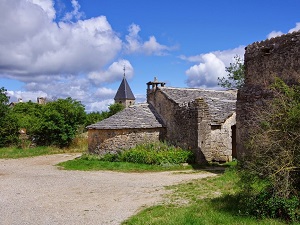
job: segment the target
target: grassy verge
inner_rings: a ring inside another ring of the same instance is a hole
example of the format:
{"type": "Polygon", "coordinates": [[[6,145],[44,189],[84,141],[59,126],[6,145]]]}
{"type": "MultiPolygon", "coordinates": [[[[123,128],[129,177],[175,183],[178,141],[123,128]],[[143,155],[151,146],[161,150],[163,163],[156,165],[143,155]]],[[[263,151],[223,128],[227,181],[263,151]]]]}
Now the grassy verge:
{"type": "Polygon", "coordinates": [[[86,152],[87,148],[87,138],[83,136],[80,136],[76,137],[68,148],[60,148],[53,146],[47,146],[29,147],[30,143],[26,145],[21,144],[19,147],[11,146],[13,147],[8,147],[0,148],[0,158],[15,158],[32,157],[36,156],[53,154],[68,153],[81,153],[86,152]]]}
{"type": "Polygon", "coordinates": [[[239,198],[234,194],[237,190],[236,183],[238,179],[234,170],[228,170],[223,174],[216,177],[190,181],[188,183],[167,187],[172,190],[172,193],[167,195],[163,204],[147,208],[136,215],[123,222],[123,225],[132,225],[145,224],[149,225],[162,224],[179,225],[183,224],[187,225],[191,224],[196,225],[208,225],[233,224],[240,225],[245,224],[254,225],[258,224],[265,225],[276,225],[285,224],[277,220],[266,219],[258,220],[255,218],[240,214],[237,208],[239,198]]]}
{"type": "Polygon", "coordinates": [[[69,148],[63,149],[55,147],[48,147],[40,146],[42,147],[37,147],[24,149],[16,147],[14,147],[0,148],[0,158],[17,158],[32,157],[36,156],[54,154],[65,153],[69,153],[82,152],[82,149],[74,148],[69,148]]]}
{"type": "Polygon", "coordinates": [[[184,170],[188,170],[193,169],[191,165],[186,166],[178,165],[167,165],[163,166],[159,165],[155,165],[143,164],[127,162],[114,162],[100,161],[99,159],[91,157],[92,158],[79,158],[60,163],[57,165],[62,167],[67,170],[81,170],[85,171],[92,170],[106,170],[124,172],[150,172],[165,171],[184,170]]]}

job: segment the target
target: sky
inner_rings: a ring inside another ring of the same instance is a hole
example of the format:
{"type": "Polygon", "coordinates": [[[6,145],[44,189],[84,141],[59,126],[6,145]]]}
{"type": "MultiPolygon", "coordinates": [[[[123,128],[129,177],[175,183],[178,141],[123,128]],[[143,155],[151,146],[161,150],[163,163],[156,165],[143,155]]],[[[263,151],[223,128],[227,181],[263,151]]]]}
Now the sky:
{"type": "Polygon", "coordinates": [[[123,77],[125,68],[125,76],[136,98],[136,102],[144,102],[146,98],[146,83],[152,81],[154,77],[172,87],[180,87],[214,89],[220,89],[217,78],[228,76],[225,70],[238,54],[242,59],[245,47],[250,44],[300,29],[300,0],[253,0],[249,1],[237,0],[150,0],[4,0],[0,0],[0,87],[6,88],[11,102],[21,98],[25,102],[30,100],[36,102],[37,96],[53,99],[70,97],[83,103],[87,112],[107,110],[108,106],[114,102],[114,97],[123,77]]]}

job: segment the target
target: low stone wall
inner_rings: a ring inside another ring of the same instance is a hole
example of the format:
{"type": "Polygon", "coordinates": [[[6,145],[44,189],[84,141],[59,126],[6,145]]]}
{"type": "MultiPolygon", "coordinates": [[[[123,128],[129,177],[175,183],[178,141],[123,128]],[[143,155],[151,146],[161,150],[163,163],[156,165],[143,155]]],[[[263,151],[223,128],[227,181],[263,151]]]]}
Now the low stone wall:
{"type": "Polygon", "coordinates": [[[92,153],[102,155],[108,153],[116,153],[134,147],[138,144],[154,142],[161,140],[163,140],[164,136],[164,128],[159,128],[151,129],[122,129],[118,130],[110,129],[105,130],[89,129],[88,132],[88,149],[89,153],[92,153]]]}

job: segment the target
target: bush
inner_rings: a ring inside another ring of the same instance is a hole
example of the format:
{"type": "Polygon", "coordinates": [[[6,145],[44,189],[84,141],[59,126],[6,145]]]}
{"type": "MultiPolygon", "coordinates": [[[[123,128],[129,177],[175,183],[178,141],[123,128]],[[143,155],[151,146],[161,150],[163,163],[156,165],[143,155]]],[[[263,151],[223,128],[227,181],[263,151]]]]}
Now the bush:
{"type": "Polygon", "coordinates": [[[268,217],[273,218],[279,218],[283,219],[287,221],[296,221],[300,219],[300,213],[299,209],[300,203],[299,199],[295,196],[286,199],[272,196],[271,191],[264,190],[256,195],[244,197],[243,205],[244,205],[246,214],[254,215],[258,218],[264,218],[268,217]]]}
{"type": "Polygon", "coordinates": [[[258,111],[256,116],[257,122],[251,124],[251,129],[248,130],[250,137],[246,145],[247,149],[251,154],[241,162],[242,176],[243,190],[248,196],[252,196],[250,202],[249,209],[252,205],[254,210],[248,210],[249,212],[259,216],[277,217],[290,220],[298,219],[296,213],[300,208],[299,202],[300,190],[300,178],[299,174],[300,166],[300,86],[295,86],[289,87],[282,81],[277,79],[271,87],[274,95],[274,99],[268,102],[268,107],[258,111]]]}
{"type": "Polygon", "coordinates": [[[179,163],[192,162],[193,160],[193,156],[192,152],[176,147],[167,145],[166,143],[162,143],[158,142],[159,143],[144,144],[138,145],[131,149],[121,152],[117,154],[106,154],[102,156],[101,160],[106,161],[117,161],[137,163],[143,164],[160,165],[181,164],[179,163]]]}

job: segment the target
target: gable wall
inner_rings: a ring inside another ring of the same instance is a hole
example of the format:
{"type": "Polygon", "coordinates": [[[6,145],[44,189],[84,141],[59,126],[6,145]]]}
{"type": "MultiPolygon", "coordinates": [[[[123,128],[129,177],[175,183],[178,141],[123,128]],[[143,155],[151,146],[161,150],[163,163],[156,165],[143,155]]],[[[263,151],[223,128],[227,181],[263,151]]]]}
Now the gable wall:
{"type": "Polygon", "coordinates": [[[180,105],[175,102],[167,97],[161,90],[157,89],[148,93],[147,100],[148,98],[148,103],[152,104],[157,111],[163,119],[166,126],[166,140],[171,143],[175,145],[179,146],[183,148],[192,150],[195,154],[197,162],[201,163],[212,160],[211,147],[211,134],[210,119],[208,111],[208,107],[206,103],[201,99],[197,99],[192,102],[180,105]]]}

